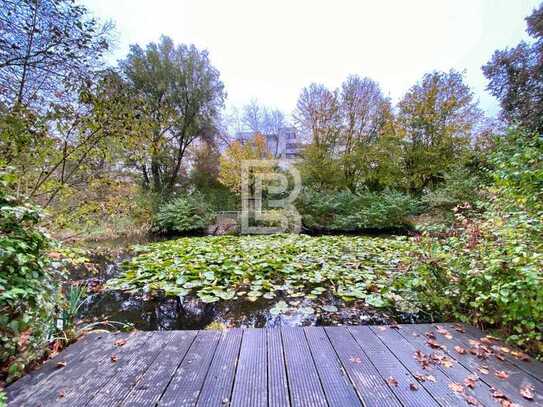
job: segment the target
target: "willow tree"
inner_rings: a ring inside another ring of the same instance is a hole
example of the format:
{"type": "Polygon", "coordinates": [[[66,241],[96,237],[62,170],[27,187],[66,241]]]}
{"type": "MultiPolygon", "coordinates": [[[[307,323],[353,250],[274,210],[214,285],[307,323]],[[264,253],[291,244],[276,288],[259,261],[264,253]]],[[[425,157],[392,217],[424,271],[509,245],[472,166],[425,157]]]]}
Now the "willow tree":
{"type": "Polygon", "coordinates": [[[144,49],[138,45],[131,45],[129,54],[121,64],[121,69],[138,103],[137,112],[140,122],[144,124],[141,128],[141,138],[137,141],[138,151],[132,155],[132,160],[141,172],[144,186],[158,193],[171,193],[175,188],[188,147],[198,140],[210,140],[218,134],[219,113],[223,106],[225,94],[218,70],[211,65],[207,51],[198,49],[192,45],[175,45],[170,38],[163,36],[158,43],[149,43],[144,49]]]}

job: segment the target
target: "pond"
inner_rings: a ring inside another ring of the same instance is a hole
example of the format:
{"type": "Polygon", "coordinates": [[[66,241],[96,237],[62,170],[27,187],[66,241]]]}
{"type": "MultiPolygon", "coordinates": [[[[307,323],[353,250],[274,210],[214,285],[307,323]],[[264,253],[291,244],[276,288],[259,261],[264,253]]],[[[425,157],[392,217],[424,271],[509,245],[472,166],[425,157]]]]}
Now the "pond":
{"type": "Polygon", "coordinates": [[[408,240],[404,237],[384,237],[276,235],[241,237],[237,236],[184,238],[160,242],[104,242],[89,248],[91,264],[72,269],[71,279],[87,284],[89,293],[79,310],[80,325],[112,321],[141,330],[197,329],[235,327],[259,327],[430,322],[429,316],[389,305],[395,294],[390,290],[391,275],[408,251],[408,240]],[[127,249],[133,243],[138,243],[133,249],[127,249]]]}

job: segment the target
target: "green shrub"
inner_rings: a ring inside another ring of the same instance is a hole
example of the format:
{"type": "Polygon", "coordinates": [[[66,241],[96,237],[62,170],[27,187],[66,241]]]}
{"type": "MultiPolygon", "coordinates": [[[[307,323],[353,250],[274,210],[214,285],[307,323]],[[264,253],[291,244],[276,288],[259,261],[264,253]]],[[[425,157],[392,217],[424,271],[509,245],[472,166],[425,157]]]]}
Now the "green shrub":
{"type": "Polygon", "coordinates": [[[460,204],[467,203],[473,204],[479,199],[480,195],[479,193],[482,181],[478,174],[475,174],[465,167],[458,167],[444,174],[444,181],[436,188],[424,195],[421,202],[431,209],[440,209],[449,210],[460,204]]]}
{"type": "Polygon", "coordinates": [[[51,246],[51,239],[37,227],[40,217],[40,212],[38,208],[21,203],[9,194],[10,173],[3,171],[0,175],[0,267],[2,271],[0,275],[0,364],[4,376],[7,372],[8,381],[20,375],[30,362],[42,356],[52,335],[55,331],[55,320],[56,308],[61,302],[60,292],[57,283],[56,271],[49,267],[50,260],[47,254],[51,246]]]}
{"type": "Polygon", "coordinates": [[[163,233],[189,233],[202,231],[207,228],[213,220],[213,212],[203,196],[196,194],[186,196],[178,197],[163,205],[159,208],[153,220],[153,231],[163,233]]]}
{"type": "Polygon", "coordinates": [[[493,200],[479,218],[466,217],[457,209],[455,225],[447,238],[438,238],[427,235],[422,236],[406,267],[408,271],[397,278],[396,285],[422,309],[445,318],[452,318],[500,329],[512,343],[523,346],[541,356],[543,352],[543,208],[540,197],[543,191],[543,144],[540,136],[530,136],[520,133],[512,133],[499,141],[496,153],[492,156],[495,184],[487,191],[493,194],[493,200]]]}
{"type": "Polygon", "coordinates": [[[297,202],[297,207],[301,214],[304,227],[311,229],[327,231],[358,231],[368,229],[378,229],[401,228],[408,224],[407,217],[412,214],[417,212],[419,206],[417,200],[408,195],[397,191],[367,192],[355,194],[349,191],[333,192],[318,192],[310,190],[305,190],[297,202]]]}

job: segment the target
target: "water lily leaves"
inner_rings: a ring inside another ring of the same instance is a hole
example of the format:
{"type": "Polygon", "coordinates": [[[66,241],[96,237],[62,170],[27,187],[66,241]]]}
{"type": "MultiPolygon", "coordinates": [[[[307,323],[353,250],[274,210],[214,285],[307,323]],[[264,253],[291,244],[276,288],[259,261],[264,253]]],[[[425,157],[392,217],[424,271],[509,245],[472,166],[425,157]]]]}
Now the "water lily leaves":
{"type": "Polygon", "coordinates": [[[315,312],[314,308],[307,306],[308,307],[303,307],[299,308],[299,310],[302,314],[307,315],[311,315],[315,313],[315,312]]]}
{"type": "Polygon", "coordinates": [[[200,292],[197,293],[199,294],[197,294],[201,301],[205,303],[213,303],[219,301],[219,299],[218,297],[211,294],[204,293],[200,292]]]}
{"type": "Polygon", "coordinates": [[[232,290],[226,290],[226,291],[220,288],[214,288],[211,292],[217,297],[223,300],[230,300],[234,298],[236,294],[235,290],[231,289],[232,290]]]}
{"type": "Polygon", "coordinates": [[[365,301],[368,304],[372,306],[377,308],[381,308],[385,306],[386,304],[381,295],[377,294],[371,294],[366,296],[365,301]]]}
{"type": "Polygon", "coordinates": [[[262,296],[262,293],[259,291],[249,291],[247,295],[248,300],[252,302],[256,301],[258,298],[262,296]]]}
{"type": "Polygon", "coordinates": [[[276,316],[280,314],[285,313],[289,310],[289,307],[285,301],[278,301],[270,310],[270,314],[274,316],[276,316]]]}
{"type": "Polygon", "coordinates": [[[279,234],[264,236],[225,236],[186,238],[150,244],[140,248],[140,253],[122,265],[123,272],[118,278],[108,282],[108,287],[132,290],[141,290],[146,286],[149,290],[162,289],[170,295],[176,293],[187,295],[196,294],[207,302],[232,299],[243,296],[252,302],[261,298],[274,299],[277,291],[282,291],[290,298],[304,298],[316,300],[329,293],[347,301],[362,299],[368,304],[375,307],[385,307],[397,301],[383,297],[391,287],[395,267],[410,249],[410,242],[406,239],[401,240],[348,236],[328,236],[312,237],[304,235],[292,236],[279,234]]]}
{"type": "Polygon", "coordinates": [[[208,281],[213,281],[215,278],[215,273],[212,271],[209,271],[202,273],[204,278],[208,281]]]}

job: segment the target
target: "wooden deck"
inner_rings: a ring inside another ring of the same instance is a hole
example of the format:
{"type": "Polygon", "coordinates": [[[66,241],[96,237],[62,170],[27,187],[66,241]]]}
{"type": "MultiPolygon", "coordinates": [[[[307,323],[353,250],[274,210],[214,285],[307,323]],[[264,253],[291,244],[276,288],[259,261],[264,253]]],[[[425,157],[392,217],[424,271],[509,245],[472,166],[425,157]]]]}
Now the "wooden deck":
{"type": "Polygon", "coordinates": [[[82,406],[289,406],[498,406],[543,406],[543,365],[523,358],[492,339],[481,339],[482,333],[474,328],[444,324],[439,327],[432,325],[286,328],[278,329],[234,329],[227,331],[171,331],[124,334],[92,333],[77,342],[33,372],[7,388],[10,406],[48,406],[59,405],[82,406]]]}

